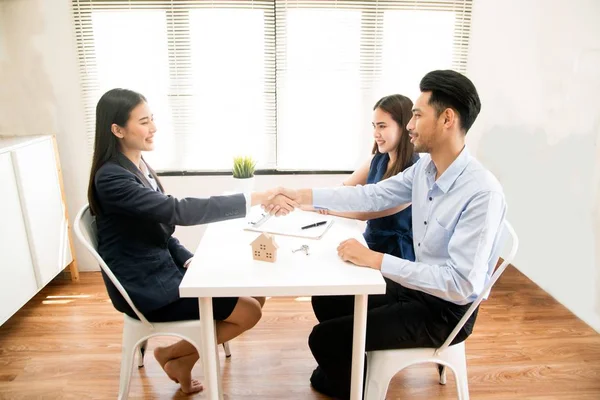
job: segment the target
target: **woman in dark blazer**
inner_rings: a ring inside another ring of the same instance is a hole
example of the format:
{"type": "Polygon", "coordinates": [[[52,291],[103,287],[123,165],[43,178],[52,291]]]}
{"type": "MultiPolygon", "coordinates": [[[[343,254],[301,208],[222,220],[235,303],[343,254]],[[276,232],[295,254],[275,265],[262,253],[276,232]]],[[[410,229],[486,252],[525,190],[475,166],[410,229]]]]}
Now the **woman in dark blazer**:
{"type": "MultiPolygon", "coordinates": [[[[136,306],[149,321],[157,322],[199,319],[199,308],[197,299],[179,297],[178,287],[193,256],[173,235],[176,225],[194,225],[244,217],[249,206],[266,203],[270,193],[239,194],[206,198],[187,198],[179,199],[166,195],[157,175],[142,157],[142,151],[151,151],[154,147],[153,139],[156,129],[151,112],[145,99],[141,94],[125,89],[113,89],[103,95],[97,104],[95,145],[88,190],[88,198],[91,210],[96,219],[98,234],[98,251],[127,292],[136,306]]],[[[213,298],[213,316],[216,321],[217,341],[223,343],[251,328],[259,321],[264,298],[213,298]]],[[[202,391],[201,383],[191,378],[191,371],[199,356],[194,346],[183,340],[173,345],[155,349],[155,357],[171,379],[180,384],[183,393],[202,391]]],[[[136,319],[135,314],[107,277],[103,275],[109,295],[115,308],[136,319]]],[[[293,204],[280,196],[274,200],[279,208],[279,216],[293,210],[293,204]]]]}

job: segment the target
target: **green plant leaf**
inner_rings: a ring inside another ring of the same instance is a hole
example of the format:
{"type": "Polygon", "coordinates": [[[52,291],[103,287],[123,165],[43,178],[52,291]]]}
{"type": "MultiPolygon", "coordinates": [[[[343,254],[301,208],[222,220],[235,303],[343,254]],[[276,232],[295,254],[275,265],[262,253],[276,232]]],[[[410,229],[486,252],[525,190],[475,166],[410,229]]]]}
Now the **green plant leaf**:
{"type": "Polygon", "coordinates": [[[251,157],[247,156],[241,156],[237,157],[234,157],[233,162],[233,170],[232,170],[234,178],[244,179],[245,178],[249,178],[253,177],[255,171],[256,163],[251,157]]]}

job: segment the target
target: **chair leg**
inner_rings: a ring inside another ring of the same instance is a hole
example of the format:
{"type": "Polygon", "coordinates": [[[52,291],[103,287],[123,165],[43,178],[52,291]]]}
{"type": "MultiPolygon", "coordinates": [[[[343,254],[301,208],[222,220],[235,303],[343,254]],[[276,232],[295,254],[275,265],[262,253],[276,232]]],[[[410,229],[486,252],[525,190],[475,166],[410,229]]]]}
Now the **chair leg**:
{"type": "Polygon", "coordinates": [[[439,376],[439,382],[441,385],[445,385],[447,381],[446,376],[446,368],[445,366],[441,364],[437,364],[439,376]]]}
{"type": "Polygon", "coordinates": [[[128,397],[130,382],[132,371],[132,365],[134,353],[133,349],[123,349],[122,354],[120,376],[119,400],[126,400],[128,397]]]}
{"type": "Polygon", "coordinates": [[[147,347],[147,340],[144,340],[139,346],[136,352],[137,354],[137,362],[138,368],[140,368],[144,367],[144,358],[147,347]]]}
{"type": "Polygon", "coordinates": [[[396,372],[387,367],[385,362],[373,354],[369,352],[367,354],[367,373],[364,392],[364,400],[384,400],[391,380],[396,372]]]}
{"type": "Polygon", "coordinates": [[[231,357],[231,352],[229,347],[229,343],[224,341],[223,346],[226,357],[227,358],[231,357]]]}
{"type": "Polygon", "coordinates": [[[128,397],[133,363],[136,350],[135,345],[136,341],[129,329],[125,325],[123,332],[122,346],[121,365],[120,371],[119,400],[126,400],[128,397]]]}
{"type": "Polygon", "coordinates": [[[453,370],[455,377],[456,384],[458,392],[458,400],[469,400],[470,395],[469,397],[468,379],[466,361],[466,357],[463,353],[459,359],[454,359],[453,370]]]}
{"type": "Polygon", "coordinates": [[[389,376],[373,376],[367,379],[365,390],[364,399],[367,400],[385,400],[388,388],[393,375],[389,376]]]}

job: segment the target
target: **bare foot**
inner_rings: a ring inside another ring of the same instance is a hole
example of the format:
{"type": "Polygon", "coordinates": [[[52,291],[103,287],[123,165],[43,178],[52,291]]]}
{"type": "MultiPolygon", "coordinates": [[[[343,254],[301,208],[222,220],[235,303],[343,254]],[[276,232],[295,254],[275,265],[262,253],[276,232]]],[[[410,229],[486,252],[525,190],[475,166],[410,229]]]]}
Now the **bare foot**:
{"type": "Polygon", "coordinates": [[[168,376],[176,382],[180,384],[182,391],[187,394],[199,392],[203,390],[202,384],[197,380],[191,378],[191,371],[197,359],[197,355],[191,354],[185,356],[167,361],[164,367],[164,369],[168,376]]]}
{"type": "Polygon", "coordinates": [[[172,376],[166,371],[165,366],[169,359],[168,353],[169,353],[167,347],[157,347],[154,351],[154,355],[156,360],[157,360],[161,367],[166,372],[170,379],[177,383],[179,383],[178,382],[175,377],[172,376]]]}

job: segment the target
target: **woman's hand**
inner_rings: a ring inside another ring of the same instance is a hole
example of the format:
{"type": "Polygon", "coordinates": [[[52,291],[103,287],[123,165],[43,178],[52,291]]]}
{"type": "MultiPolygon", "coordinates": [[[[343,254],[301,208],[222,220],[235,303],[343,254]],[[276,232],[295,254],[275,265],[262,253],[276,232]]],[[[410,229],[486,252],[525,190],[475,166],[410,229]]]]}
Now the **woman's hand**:
{"type": "Polygon", "coordinates": [[[263,209],[272,215],[279,216],[284,216],[293,211],[298,206],[296,202],[283,195],[279,194],[270,200],[262,204],[263,209]]]}
{"type": "Polygon", "coordinates": [[[271,193],[270,190],[267,194],[266,199],[261,204],[262,208],[267,212],[272,215],[279,217],[287,215],[293,211],[298,207],[298,203],[285,196],[281,194],[271,193]]]}
{"type": "Polygon", "coordinates": [[[261,192],[255,192],[251,193],[251,205],[254,206],[260,204],[263,209],[271,215],[280,216],[286,215],[295,209],[298,205],[295,201],[284,195],[279,192],[277,189],[261,192]]]}
{"type": "Polygon", "coordinates": [[[262,193],[252,193],[252,205],[260,203],[265,211],[276,216],[286,215],[301,205],[307,205],[312,204],[312,189],[303,189],[297,190],[279,187],[262,193]]]}

